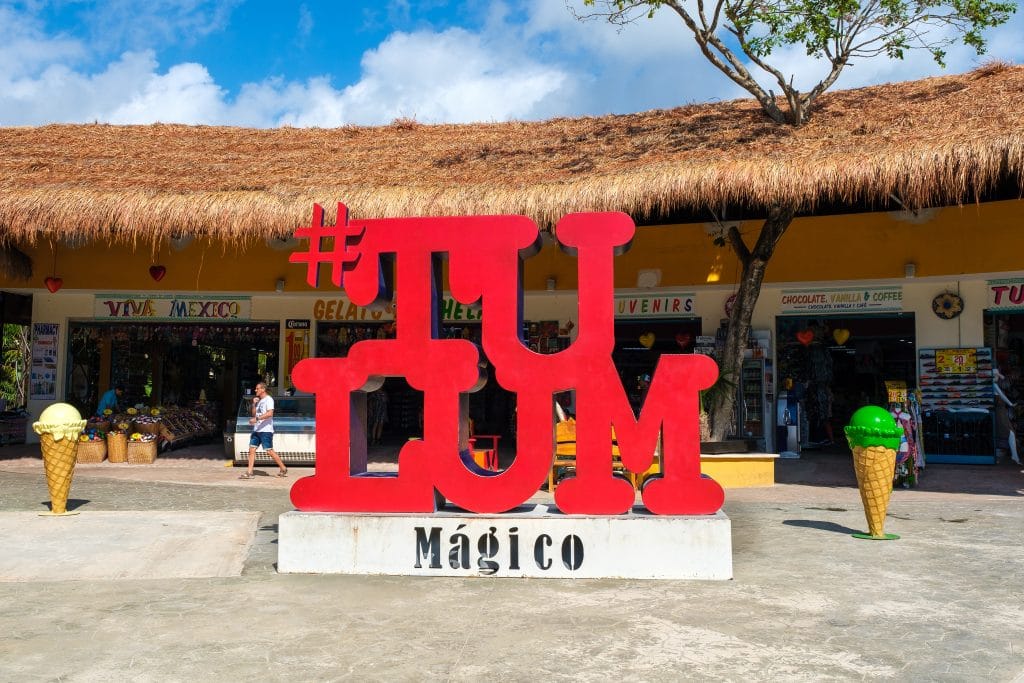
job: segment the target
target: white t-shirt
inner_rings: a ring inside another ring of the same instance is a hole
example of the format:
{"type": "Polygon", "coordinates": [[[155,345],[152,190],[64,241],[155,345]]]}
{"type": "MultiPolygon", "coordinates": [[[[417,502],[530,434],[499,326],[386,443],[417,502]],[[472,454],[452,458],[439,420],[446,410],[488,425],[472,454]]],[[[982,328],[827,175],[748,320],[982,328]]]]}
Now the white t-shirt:
{"type": "MultiPolygon", "coordinates": [[[[255,413],[257,416],[262,415],[274,409],[274,399],[268,394],[258,401],[255,413]]],[[[272,416],[256,422],[253,429],[254,432],[274,432],[272,416]]]]}

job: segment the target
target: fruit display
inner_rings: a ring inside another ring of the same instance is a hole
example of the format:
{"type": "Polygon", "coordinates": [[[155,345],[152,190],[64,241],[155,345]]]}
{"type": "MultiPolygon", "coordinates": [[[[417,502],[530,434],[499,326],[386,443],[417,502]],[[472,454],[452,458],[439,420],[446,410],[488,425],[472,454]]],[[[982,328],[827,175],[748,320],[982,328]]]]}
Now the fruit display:
{"type": "Polygon", "coordinates": [[[176,448],[195,440],[217,434],[216,424],[203,412],[191,408],[179,407],[166,407],[161,409],[159,435],[168,448],[176,448]]]}

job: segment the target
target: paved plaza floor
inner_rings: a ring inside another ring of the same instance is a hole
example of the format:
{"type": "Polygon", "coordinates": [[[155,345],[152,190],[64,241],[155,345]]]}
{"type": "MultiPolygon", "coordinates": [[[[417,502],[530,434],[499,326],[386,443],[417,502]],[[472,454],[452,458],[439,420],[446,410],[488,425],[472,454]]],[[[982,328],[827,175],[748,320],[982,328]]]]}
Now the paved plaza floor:
{"type": "Polygon", "coordinates": [[[68,506],[81,514],[75,518],[36,518],[27,514],[46,510],[48,497],[36,446],[0,447],[0,542],[3,552],[40,565],[37,575],[0,578],[0,681],[455,680],[819,681],[824,680],[1024,681],[1024,474],[1019,466],[934,465],[926,469],[919,488],[894,490],[886,530],[903,536],[892,542],[861,541],[849,535],[866,527],[848,455],[808,452],[799,460],[778,460],[775,487],[728,490],[724,509],[733,522],[733,581],[540,580],[281,575],[276,572],[277,516],[291,508],[288,487],[311,469],[293,468],[287,480],[267,475],[241,482],[217,444],[168,453],[152,465],[79,465],[68,506]],[[141,518],[153,526],[154,548],[135,548],[132,570],[118,574],[125,560],[68,545],[64,563],[72,567],[88,556],[91,574],[61,578],[52,543],[24,543],[31,524],[86,520],[97,544],[141,518]],[[181,542],[182,553],[157,542],[174,524],[200,524],[202,544],[218,561],[200,571],[175,575],[171,569],[198,558],[193,543],[181,542]]]}

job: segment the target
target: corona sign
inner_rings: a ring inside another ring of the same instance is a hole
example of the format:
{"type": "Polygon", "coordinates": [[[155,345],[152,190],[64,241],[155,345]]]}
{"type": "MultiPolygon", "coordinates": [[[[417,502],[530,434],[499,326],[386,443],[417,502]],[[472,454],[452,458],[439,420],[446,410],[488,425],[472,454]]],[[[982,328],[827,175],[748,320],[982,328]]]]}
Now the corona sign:
{"type": "Polygon", "coordinates": [[[310,226],[297,229],[294,236],[308,241],[308,250],[292,253],[289,261],[306,265],[308,284],[318,287],[321,267],[330,267],[331,282],[359,307],[385,304],[392,295],[385,283],[394,277],[396,338],[361,341],[352,346],[346,358],[305,358],[294,367],[292,377],[296,388],[316,394],[316,473],[294,483],[290,497],[299,511],[370,513],[428,513],[437,510],[437,495],[471,513],[507,512],[528,500],[546,480],[554,455],[553,395],[575,390],[577,447],[575,475],[562,481],[553,494],[556,506],[566,514],[615,515],[631,511],[636,500],[633,486],[613,470],[613,430],[623,468],[642,473],[653,464],[658,440],[662,436],[661,474],[648,480],[641,493],[644,507],[658,515],[701,515],[717,513],[725,497],[718,483],[700,473],[697,393],[715,382],[718,367],[706,355],[661,355],[638,419],[633,411],[612,360],[614,311],[613,258],[628,249],[636,227],[623,213],[584,213],[565,215],[555,227],[560,248],[578,258],[578,336],[565,351],[544,355],[531,351],[522,340],[523,262],[541,248],[538,226],[524,216],[480,216],[350,220],[345,205],[339,204],[336,226],[325,226],[322,206],[315,205],[310,226]],[[514,461],[503,471],[484,470],[459,454],[467,429],[468,394],[482,388],[480,348],[468,340],[438,338],[439,308],[443,257],[448,259],[449,290],[455,301],[482,307],[482,347],[502,387],[515,394],[517,403],[517,441],[514,461]],[[388,377],[401,377],[424,395],[423,439],[406,442],[399,453],[397,474],[366,473],[366,396],[388,377]]]}

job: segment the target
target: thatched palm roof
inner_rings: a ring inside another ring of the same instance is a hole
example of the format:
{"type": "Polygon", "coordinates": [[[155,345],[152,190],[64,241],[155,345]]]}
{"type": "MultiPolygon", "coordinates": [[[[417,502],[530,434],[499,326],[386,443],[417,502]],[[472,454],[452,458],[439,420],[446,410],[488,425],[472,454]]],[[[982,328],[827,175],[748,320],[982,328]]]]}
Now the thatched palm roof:
{"type": "Polygon", "coordinates": [[[829,93],[822,97],[810,123],[799,130],[770,122],[752,99],[625,115],[529,122],[435,126],[402,120],[383,127],[253,129],[172,125],[125,126],[71,125],[0,129],[0,242],[30,243],[40,238],[71,235],[120,240],[157,239],[176,234],[212,235],[245,240],[284,234],[309,220],[313,201],[329,206],[344,200],[355,217],[521,212],[547,225],[571,210],[621,210],[646,218],[737,205],[756,208],[777,202],[791,202],[808,212],[821,205],[884,205],[894,195],[910,207],[971,201],[1010,177],[1016,192],[1024,182],[1024,67],[993,64],[967,74],[829,93]]]}

